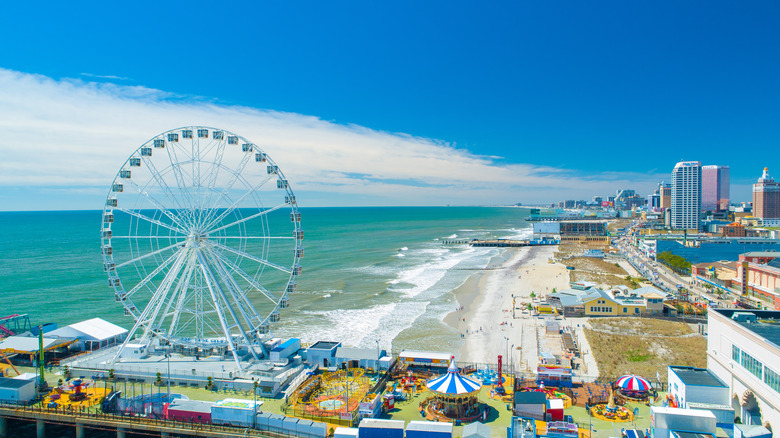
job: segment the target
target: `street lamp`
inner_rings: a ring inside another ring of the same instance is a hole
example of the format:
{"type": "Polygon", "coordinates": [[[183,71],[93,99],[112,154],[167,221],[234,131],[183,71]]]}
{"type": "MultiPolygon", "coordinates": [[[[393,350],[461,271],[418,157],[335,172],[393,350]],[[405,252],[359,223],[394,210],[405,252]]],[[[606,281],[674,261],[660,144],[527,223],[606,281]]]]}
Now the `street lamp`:
{"type": "Polygon", "coordinates": [[[170,401],[170,385],[171,387],[170,380],[170,357],[171,357],[170,353],[166,352],[165,356],[167,360],[167,399],[169,403],[170,401]]]}
{"type": "Polygon", "coordinates": [[[256,429],[256,416],[257,412],[256,395],[258,384],[258,382],[253,378],[254,382],[253,383],[253,403],[253,429],[256,429]]]}
{"type": "MultiPolygon", "coordinates": [[[[506,353],[505,358],[510,359],[510,363],[511,363],[511,359],[509,357],[509,338],[506,336],[504,336],[504,338],[506,342],[506,353]]],[[[506,381],[506,377],[504,380],[506,381]]]]}
{"type": "Polygon", "coordinates": [[[511,373],[514,380],[514,368],[513,355],[515,344],[513,344],[512,343],[511,348],[509,353],[510,355],[511,373]]]}

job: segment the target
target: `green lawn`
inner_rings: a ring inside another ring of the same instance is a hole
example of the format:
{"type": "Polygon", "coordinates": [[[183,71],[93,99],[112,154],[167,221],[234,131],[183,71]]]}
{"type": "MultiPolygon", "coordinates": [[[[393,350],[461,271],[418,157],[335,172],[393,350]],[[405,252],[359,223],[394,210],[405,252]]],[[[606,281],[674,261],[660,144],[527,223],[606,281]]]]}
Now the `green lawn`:
{"type": "MultiPolygon", "coordinates": [[[[479,400],[484,403],[487,403],[491,408],[490,414],[485,424],[492,428],[492,436],[506,436],[506,429],[510,423],[512,413],[507,408],[506,404],[498,400],[489,397],[490,389],[484,386],[479,393],[479,400]]],[[[424,391],[415,395],[412,399],[402,402],[396,404],[394,409],[380,418],[388,419],[401,420],[406,422],[424,420],[419,411],[419,404],[432,394],[430,391],[424,391]]],[[[461,437],[463,432],[463,426],[456,426],[454,429],[454,437],[461,437]]]]}

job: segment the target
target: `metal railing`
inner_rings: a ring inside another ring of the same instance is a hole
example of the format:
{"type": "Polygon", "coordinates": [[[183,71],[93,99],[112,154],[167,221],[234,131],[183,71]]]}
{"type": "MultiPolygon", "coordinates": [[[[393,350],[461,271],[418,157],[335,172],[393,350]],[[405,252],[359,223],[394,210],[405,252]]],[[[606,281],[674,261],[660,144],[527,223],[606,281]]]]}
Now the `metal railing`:
{"type": "Polygon", "coordinates": [[[7,417],[28,418],[33,417],[42,421],[50,420],[57,423],[78,424],[88,427],[93,423],[100,426],[109,425],[120,427],[119,423],[130,425],[131,429],[135,426],[146,426],[143,428],[168,429],[179,429],[180,432],[193,431],[221,432],[238,436],[248,436],[273,438],[294,437],[298,434],[288,434],[255,429],[203,423],[188,422],[151,418],[134,415],[125,415],[104,413],[97,410],[93,411],[89,409],[69,409],[62,407],[52,408],[0,402],[0,415],[7,417]]]}

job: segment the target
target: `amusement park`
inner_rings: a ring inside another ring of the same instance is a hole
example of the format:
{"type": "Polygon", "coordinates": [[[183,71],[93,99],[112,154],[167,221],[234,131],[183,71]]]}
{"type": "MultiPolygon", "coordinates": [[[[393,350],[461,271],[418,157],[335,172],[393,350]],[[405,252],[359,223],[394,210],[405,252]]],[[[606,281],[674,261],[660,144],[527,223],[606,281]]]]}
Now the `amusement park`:
{"type": "Polygon", "coordinates": [[[108,185],[98,228],[103,274],[116,303],[134,323],[128,329],[96,317],[62,327],[52,324],[32,324],[27,315],[15,314],[0,319],[0,438],[8,437],[9,424],[34,424],[38,438],[45,438],[47,428],[72,427],[80,438],[90,429],[116,431],[118,437],[143,431],[163,436],[226,436],[296,436],[304,438],[389,437],[538,437],[647,436],[651,422],[673,415],[655,408],[676,409],[685,396],[667,391],[660,376],[625,375],[610,380],[587,375],[576,365],[581,349],[571,328],[560,329],[555,314],[544,316],[553,347],[541,345],[533,367],[515,369],[506,337],[508,354],[495,356],[495,363],[472,363],[457,360],[457,352],[443,346],[430,351],[389,351],[377,348],[357,348],[329,338],[308,345],[299,338],[274,337],[274,327],[294,307],[304,253],[302,219],[292,187],[281,168],[257,143],[226,130],[192,125],[162,132],[137,147],[122,164],[108,185]]]}

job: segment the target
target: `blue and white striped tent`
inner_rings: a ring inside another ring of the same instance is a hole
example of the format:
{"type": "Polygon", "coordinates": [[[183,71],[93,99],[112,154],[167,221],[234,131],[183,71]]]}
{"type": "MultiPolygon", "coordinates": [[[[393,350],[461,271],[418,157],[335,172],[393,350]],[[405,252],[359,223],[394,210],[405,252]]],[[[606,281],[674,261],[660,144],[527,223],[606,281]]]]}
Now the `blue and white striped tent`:
{"type": "Polygon", "coordinates": [[[428,381],[427,386],[430,390],[448,395],[458,395],[471,393],[477,391],[481,388],[481,384],[470,379],[460,375],[459,370],[455,365],[454,357],[450,363],[447,373],[442,376],[437,377],[428,381]]]}

